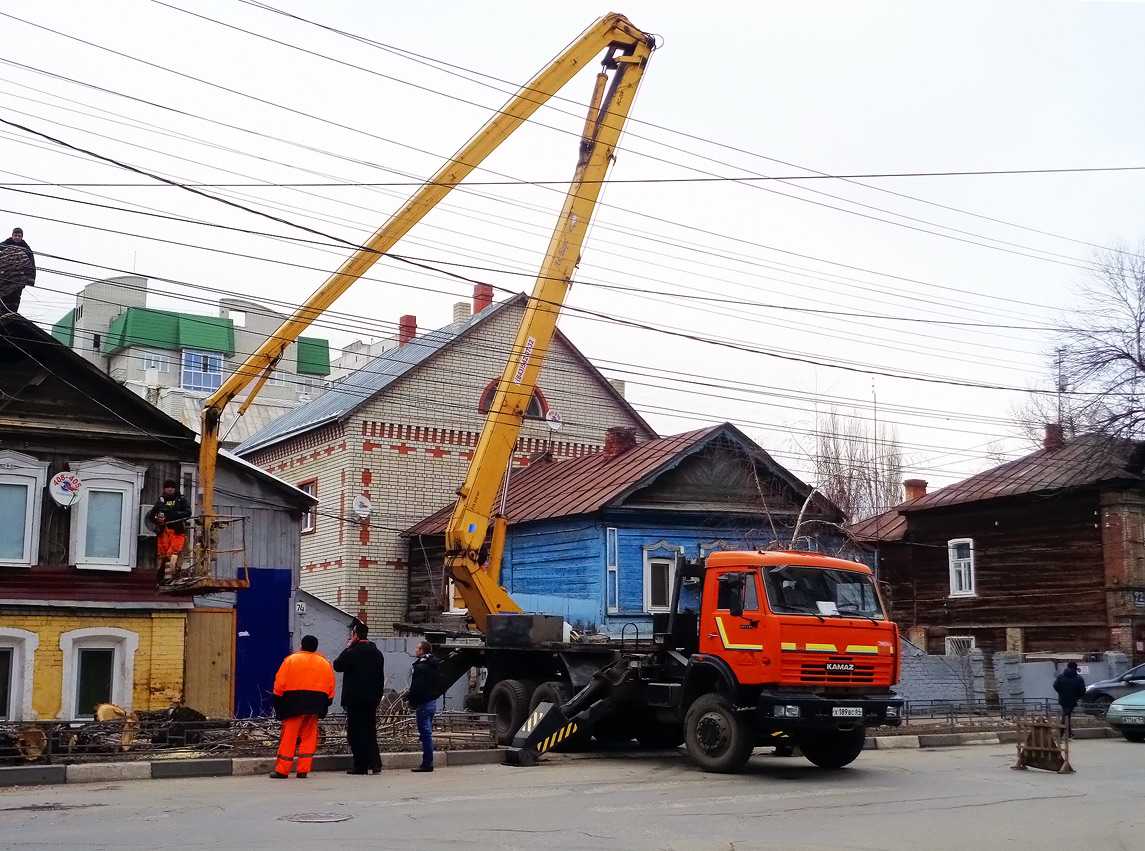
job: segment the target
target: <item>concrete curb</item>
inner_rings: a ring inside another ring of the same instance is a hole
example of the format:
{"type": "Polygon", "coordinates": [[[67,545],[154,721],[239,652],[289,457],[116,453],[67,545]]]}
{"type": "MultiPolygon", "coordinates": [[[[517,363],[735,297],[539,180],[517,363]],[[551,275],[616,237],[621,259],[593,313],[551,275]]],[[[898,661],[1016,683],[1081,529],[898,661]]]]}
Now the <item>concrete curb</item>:
{"type": "MultiPolygon", "coordinates": [[[[0,787],[20,785],[53,785],[57,784],[171,778],[266,775],[274,769],[275,757],[238,757],[228,758],[175,759],[155,761],[84,763],[38,766],[0,766],[0,787]]],[[[437,763],[442,766],[451,766],[501,763],[503,750],[488,749],[468,751],[437,751],[437,763]]],[[[322,755],[314,757],[312,772],[344,772],[353,765],[349,754],[322,755]]],[[[420,764],[421,752],[408,753],[388,753],[382,755],[383,770],[407,770],[420,764]]]]}

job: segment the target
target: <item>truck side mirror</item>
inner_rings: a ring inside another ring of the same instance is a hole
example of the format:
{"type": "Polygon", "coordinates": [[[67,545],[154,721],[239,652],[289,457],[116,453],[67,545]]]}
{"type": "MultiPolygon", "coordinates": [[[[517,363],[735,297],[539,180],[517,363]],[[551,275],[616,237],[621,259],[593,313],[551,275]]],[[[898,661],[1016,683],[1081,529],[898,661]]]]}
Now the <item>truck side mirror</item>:
{"type": "Polygon", "coordinates": [[[721,597],[726,597],[730,614],[734,617],[742,617],[744,610],[744,592],[745,578],[743,574],[737,573],[728,573],[719,577],[718,581],[723,587],[721,597]]]}

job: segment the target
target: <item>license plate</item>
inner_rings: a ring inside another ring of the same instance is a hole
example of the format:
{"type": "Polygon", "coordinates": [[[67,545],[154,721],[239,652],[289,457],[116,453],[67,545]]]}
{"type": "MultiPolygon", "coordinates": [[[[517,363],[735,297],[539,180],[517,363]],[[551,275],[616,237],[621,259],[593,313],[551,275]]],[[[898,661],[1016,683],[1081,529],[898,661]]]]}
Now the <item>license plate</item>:
{"type": "Polygon", "coordinates": [[[862,717],[863,713],[863,709],[856,707],[833,707],[832,714],[835,717],[862,717]]]}
{"type": "Polygon", "coordinates": [[[1145,716],[1125,716],[1121,719],[1122,723],[1129,724],[1145,724],[1145,716]]]}

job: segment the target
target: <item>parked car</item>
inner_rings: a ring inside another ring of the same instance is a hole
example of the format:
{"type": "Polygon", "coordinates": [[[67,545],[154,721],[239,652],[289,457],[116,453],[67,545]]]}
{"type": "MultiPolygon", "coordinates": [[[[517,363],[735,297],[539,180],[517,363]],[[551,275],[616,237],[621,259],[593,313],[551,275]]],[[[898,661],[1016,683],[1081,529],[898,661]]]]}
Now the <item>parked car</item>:
{"type": "Polygon", "coordinates": [[[1111,704],[1120,698],[1145,690],[1145,665],[1140,665],[1131,669],[1118,677],[1097,682],[1089,685],[1079,704],[1080,709],[1087,714],[1099,717],[1105,716],[1111,704]]]}
{"type": "Polygon", "coordinates": [[[1145,690],[1116,699],[1109,705],[1106,719],[1110,726],[1122,734],[1128,741],[1138,743],[1145,742],[1145,690]]]}

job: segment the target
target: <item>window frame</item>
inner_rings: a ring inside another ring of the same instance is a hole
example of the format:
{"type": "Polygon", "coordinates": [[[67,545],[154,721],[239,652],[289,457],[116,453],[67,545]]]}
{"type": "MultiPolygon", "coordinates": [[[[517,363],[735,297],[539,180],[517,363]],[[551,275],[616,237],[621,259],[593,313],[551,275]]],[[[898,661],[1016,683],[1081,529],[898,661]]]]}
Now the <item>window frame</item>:
{"type": "Polygon", "coordinates": [[[218,390],[221,386],[224,357],[222,353],[205,350],[189,349],[183,349],[180,353],[180,388],[189,392],[212,393],[218,390]],[[188,382],[188,372],[203,376],[211,376],[218,375],[219,383],[213,387],[202,384],[190,386],[188,382]],[[208,360],[208,366],[212,363],[217,363],[217,372],[210,369],[201,369],[189,370],[187,363],[187,356],[196,357],[202,357],[208,360]]]}
{"type": "Polygon", "coordinates": [[[605,594],[606,612],[611,615],[620,613],[619,564],[619,533],[617,527],[605,527],[605,565],[606,569],[605,582],[605,594]]]}
{"type": "Polygon", "coordinates": [[[973,538],[964,538],[949,539],[947,543],[950,597],[971,597],[976,596],[975,551],[973,538]],[[956,558],[957,547],[961,545],[967,545],[969,549],[969,558],[956,558]],[[968,587],[964,589],[959,589],[960,584],[956,579],[960,572],[964,573],[968,587]]]}
{"type": "Polygon", "coordinates": [[[976,649],[976,641],[974,635],[952,635],[944,637],[944,655],[948,656],[963,657],[967,656],[976,649]],[[964,653],[951,651],[957,651],[959,643],[969,641],[969,645],[964,653]]]}
{"type": "Polygon", "coordinates": [[[37,716],[33,706],[33,697],[34,657],[39,645],[39,634],[28,630],[8,627],[0,627],[0,648],[12,650],[12,661],[9,686],[9,717],[3,720],[12,721],[26,721],[35,720],[37,716]]]}
{"type": "Polygon", "coordinates": [[[10,450],[0,450],[0,484],[10,484],[25,487],[29,490],[24,522],[24,549],[20,559],[0,559],[0,567],[30,567],[39,561],[39,540],[42,516],[44,490],[47,484],[49,462],[40,460],[32,456],[10,450]]]}
{"type": "MultiPolygon", "coordinates": [[[[318,504],[307,507],[304,511],[300,525],[300,534],[305,535],[311,535],[316,532],[317,514],[318,504]],[[306,523],[309,519],[309,525],[306,523]]],[[[318,499],[318,479],[316,477],[297,483],[296,487],[314,497],[318,499]],[[312,488],[308,490],[308,486],[312,488]]]]}
{"type": "Polygon", "coordinates": [[[111,458],[101,458],[90,461],[70,463],[69,468],[83,480],[85,495],[72,509],[70,537],[70,561],[79,569],[128,572],[136,566],[138,559],[138,519],[140,515],[140,496],[147,468],[130,464],[111,458]],[[88,512],[93,492],[117,492],[123,495],[120,518],[120,558],[89,557],[86,549],[88,512]]]}
{"type": "Polygon", "coordinates": [[[170,371],[171,359],[166,352],[161,352],[148,350],[144,350],[140,356],[142,363],[142,367],[145,371],[148,369],[156,369],[158,374],[168,374],[170,371]]]}
{"type": "Polygon", "coordinates": [[[68,631],[60,635],[60,648],[63,654],[62,702],[57,719],[69,721],[91,720],[95,714],[82,714],[73,711],[78,697],[80,651],[87,649],[112,649],[114,653],[110,702],[131,713],[134,684],[134,662],[139,643],[139,635],[132,631],[114,627],[92,627],[68,631]]]}
{"type": "Polygon", "coordinates": [[[643,611],[648,614],[664,612],[669,612],[671,608],[671,594],[675,578],[677,554],[683,554],[685,548],[661,540],[654,544],[643,546],[643,587],[642,591],[643,611]],[[654,606],[651,599],[652,583],[652,569],[654,565],[665,564],[668,572],[667,579],[667,587],[668,599],[664,606],[654,606]]]}

